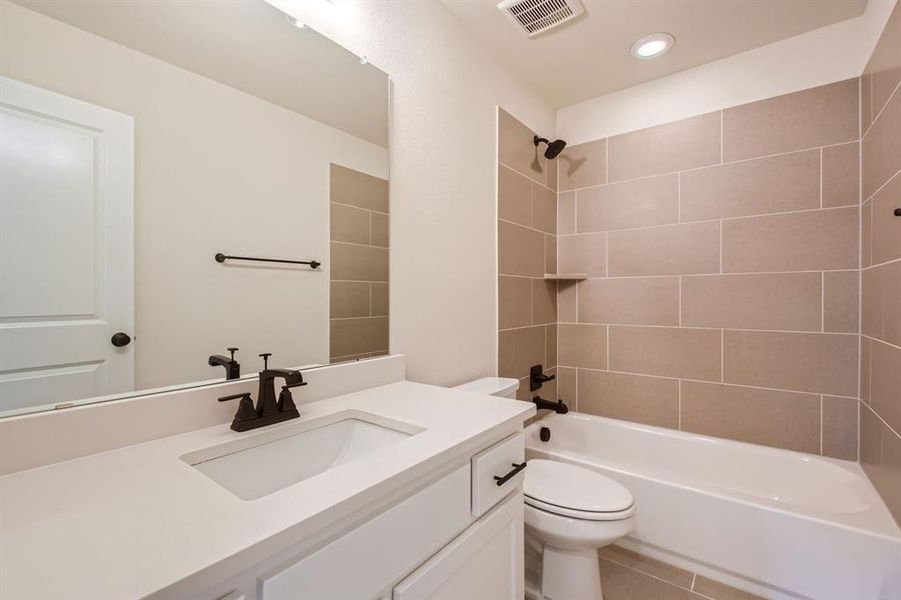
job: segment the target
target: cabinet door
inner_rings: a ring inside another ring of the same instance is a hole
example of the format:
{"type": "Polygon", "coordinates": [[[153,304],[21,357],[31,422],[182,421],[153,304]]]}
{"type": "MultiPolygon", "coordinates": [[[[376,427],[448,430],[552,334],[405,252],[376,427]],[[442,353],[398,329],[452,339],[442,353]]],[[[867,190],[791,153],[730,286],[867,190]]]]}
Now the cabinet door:
{"type": "Polygon", "coordinates": [[[517,492],[484,516],[394,588],[393,600],[458,600],[464,598],[468,600],[521,600],[523,596],[523,501],[521,492],[517,492]]]}

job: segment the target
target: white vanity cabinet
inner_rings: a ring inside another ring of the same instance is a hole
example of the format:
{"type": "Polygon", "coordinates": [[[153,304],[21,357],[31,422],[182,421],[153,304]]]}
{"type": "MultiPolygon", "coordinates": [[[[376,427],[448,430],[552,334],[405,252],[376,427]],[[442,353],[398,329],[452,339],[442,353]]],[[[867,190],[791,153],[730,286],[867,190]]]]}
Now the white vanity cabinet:
{"type": "Polygon", "coordinates": [[[269,559],[231,580],[210,589],[194,600],[218,600],[233,594],[245,600],[414,600],[422,599],[519,600],[523,597],[523,510],[521,468],[500,485],[493,477],[503,477],[523,461],[524,437],[520,432],[499,441],[472,456],[470,460],[376,515],[365,520],[322,548],[292,561],[290,552],[269,559]]]}

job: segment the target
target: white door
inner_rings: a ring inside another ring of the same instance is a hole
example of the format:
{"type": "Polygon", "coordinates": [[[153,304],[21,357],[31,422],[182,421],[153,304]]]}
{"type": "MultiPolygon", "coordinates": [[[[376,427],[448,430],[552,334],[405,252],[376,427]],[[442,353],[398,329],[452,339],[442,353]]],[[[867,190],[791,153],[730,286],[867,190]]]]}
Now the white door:
{"type": "Polygon", "coordinates": [[[523,600],[524,590],[523,500],[521,493],[517,492],[509,497],[473,525],[396,586],[393,595],[394,600],[523,600]]]}
{"type": "Polygon", "coordinates": [[[0,412],[10,410],[132,390],[134,385],[133,344],[114,346],[111,337],[118,332],[133,335],[133,117],[0,76],[0,412]]]}

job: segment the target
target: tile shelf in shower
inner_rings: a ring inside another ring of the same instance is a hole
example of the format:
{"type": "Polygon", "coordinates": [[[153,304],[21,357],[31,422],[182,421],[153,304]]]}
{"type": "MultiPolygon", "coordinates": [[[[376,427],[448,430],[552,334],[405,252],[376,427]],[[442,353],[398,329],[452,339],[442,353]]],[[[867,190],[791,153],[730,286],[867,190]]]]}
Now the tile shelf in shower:
{"type": "Polygon", "coordinates": [[[543,275],[545,280],[568,281],[579,281],[584,280],[588,278],[588,273],[547,273],[543,275]]]}

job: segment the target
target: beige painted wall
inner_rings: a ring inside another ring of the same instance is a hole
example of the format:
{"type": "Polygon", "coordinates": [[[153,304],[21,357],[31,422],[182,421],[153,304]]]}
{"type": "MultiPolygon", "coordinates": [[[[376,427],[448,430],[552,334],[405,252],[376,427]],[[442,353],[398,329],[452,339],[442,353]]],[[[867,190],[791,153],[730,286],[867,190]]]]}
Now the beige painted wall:
{"type": "Polygon", "coordinates": [[[205,357],[233,345],[241,348],[239,358],[245,373],[258,370],[260,352],[272,352],[274,365],[328,363],[328,282],[329,164],[335,162],[386,179],[388,172],[388,151],[275,105],[4,1],[0,5],[0,74],[135,117],[136,154],[135,195],[136,367],[138,388],[220,377],[221,369],[208,368],[205,357]],[[235,254],[315,258],[325,263],[318,273],[306,270],[217,265],[211,258],[218,251],[235,254]]]}

